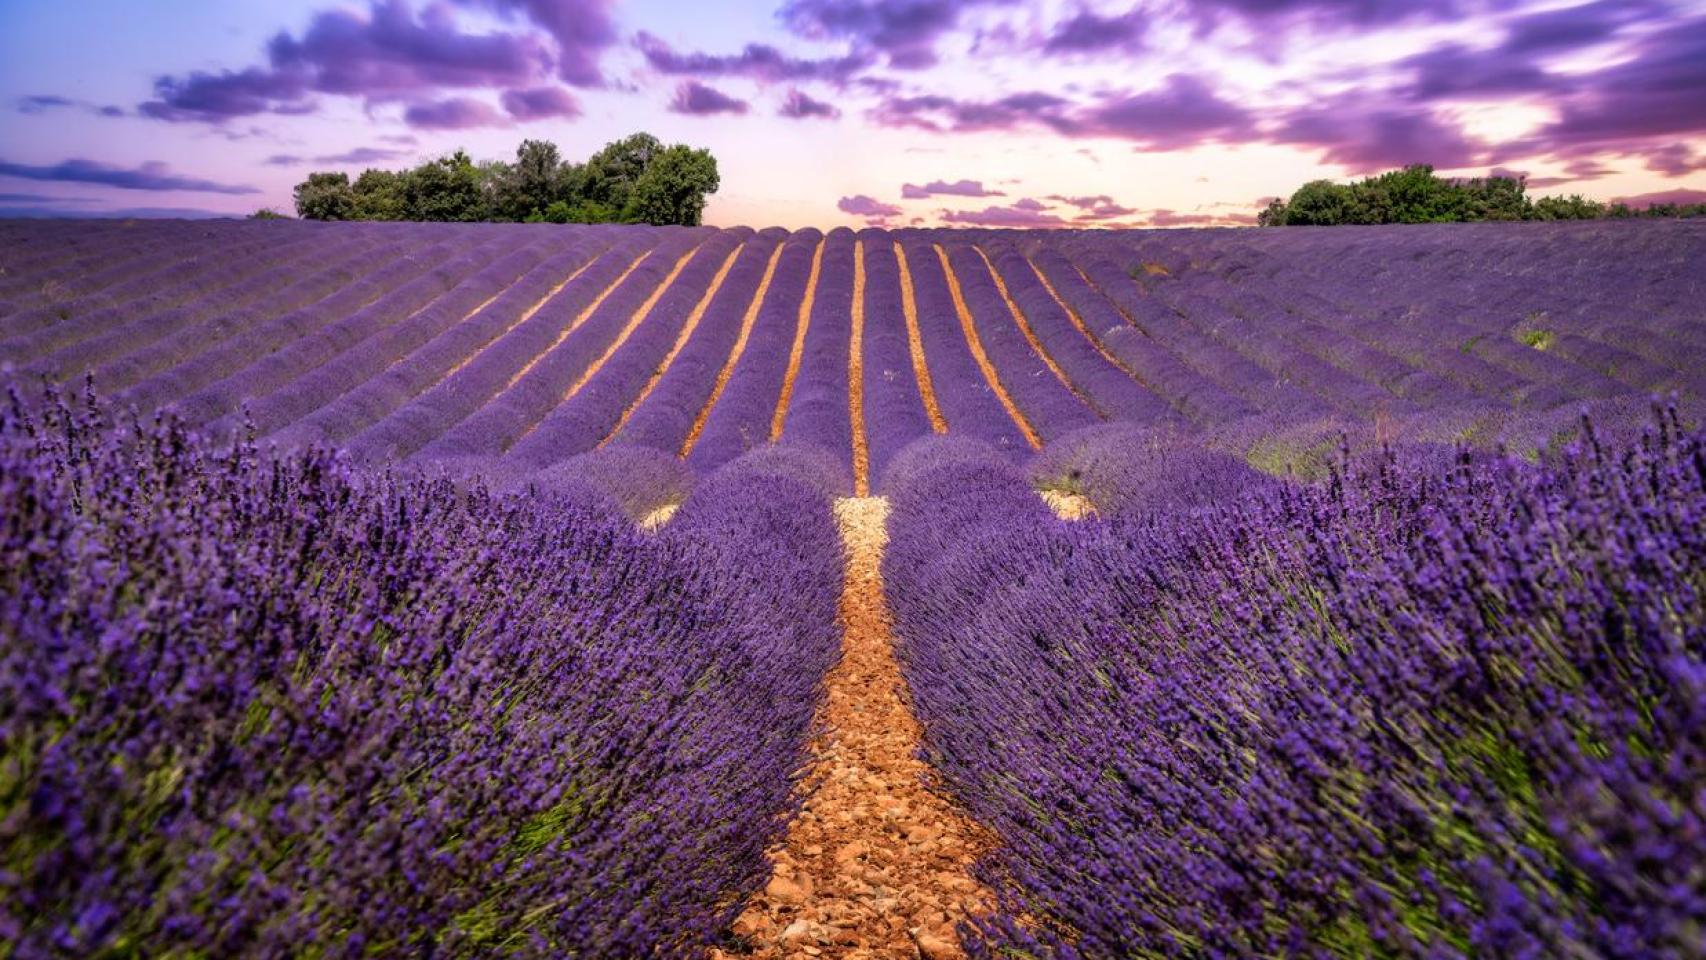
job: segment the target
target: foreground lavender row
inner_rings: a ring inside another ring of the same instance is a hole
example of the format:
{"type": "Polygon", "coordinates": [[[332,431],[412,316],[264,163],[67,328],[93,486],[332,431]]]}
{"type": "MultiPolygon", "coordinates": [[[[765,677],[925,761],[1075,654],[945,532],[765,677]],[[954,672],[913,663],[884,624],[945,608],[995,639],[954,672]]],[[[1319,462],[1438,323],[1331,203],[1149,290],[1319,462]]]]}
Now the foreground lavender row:
{"type": "Polygon", "coordinates": [[[1214,439],[1216,447],[1266,468],[1298,467],[1319,437],[1357,430],[1440,442],[1500,440],[1549,418],[1567,425],[1581,403],[1612,404],[1673,392],[1688,406],[1706,399],[1706,223],[1611,222],[1269,231],[1046,232],[727,229],[528,225],[0,222],[0,361],[15,379],[72,380],[91,373],[100,391],[146,411],[169,407],[193,426],[228,438],[249,430],[279,445],[335,444],[366,461],[458,462],[510,480],[607,446],[645,446],[709,470],[769,441],[818,446],[842,459],[856,488],[876,487],[897,450],[933,431],[978,438],[1015,457],[1093,425],[1114,422],[1214,439]]]}
{"type": "MultiPolygon", "coordinates": [[[[1162,468],[1100,466],[1096,493],[1115,518],[1068,525],[1047,512],[1021,473],[990,449],[950,437],[904,452],[892,476],[893,535],[884,571],[905,670],[934,761],[972,813],[1001,835],[986,876],[1005,891],[1003,909],[973,936],[981,955],[1045,957],[1212,956],[1698,956],[1706,889],[1706,435],[1685,433],[1670,410],[1634,445],[1603,442],[1587,427],[1582,444],[1541,465],[1499,456],[1427,448],[1344,461],[1328,480],[1308,486],[1253,479],[1244,463],[1200,450],[1173,460],[1195,479],[1150,485],[1162,468]]],[[[1038,463],[1039,478],[1073,470],[1069,452],[1038,463]]],[[[1122,456],[1143,462],[1157,451],[1127,443],[1122,456]]],[[[1077,454],[1109,460],[1119,455],[1086,443],[1077,454]]]]}
{"type": "Polygon", "coordinates": [[[208,453],[177,424],[146,428],[48,404],[39,419],[8,409],[0,426],[0,878],[0,954],[22,958],[110,956],[648,956],[692,953],[718,936],[768,871],[762,854],[798,802],[791,792],[824,674],[836,655],[840,552],[828,501],[784,459],[733,464],[702,481],[666,532],[648,538],[620,515],[591,475],[555,485],[553,497],[500,499],[425,479],[360,475],[322,453],[274,457],[247,447],[208,453]]]}

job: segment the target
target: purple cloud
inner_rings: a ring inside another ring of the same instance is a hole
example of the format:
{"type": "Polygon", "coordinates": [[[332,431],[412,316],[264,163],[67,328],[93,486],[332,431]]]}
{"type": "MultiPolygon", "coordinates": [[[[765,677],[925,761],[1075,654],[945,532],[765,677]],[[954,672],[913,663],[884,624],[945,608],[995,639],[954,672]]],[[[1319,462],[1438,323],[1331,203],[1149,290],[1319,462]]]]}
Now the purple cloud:
{"type": "Polygon", "coordinates": [[[1585,157],[1566,164],[1562,176],[1529,178],[1526,182],[1528,186],[1535,189],[1542,189],[1566,184],[1598,179],[1620,173],[1615,169],[1604,165],[1594,158],[1585,157]]]}
{"type": "Polygon", "coordinates": [[[1066,225],[1066,221],[1056,215],[1014,205],[1010,206],[989,206],[982,210],[942,210],[941,217],[942,223],[991,227],[1045,227],[1066,225]]]}
{"type": "Polygon", "coordinates": [[[429,7],[418,21],[406,0],[381,0],[372,5],[367,17],[346,10],[319,13],[299,40],[281,32],[268,46],[274,70],[308,72],[313,78],[313,88],[320,92],[375,97],[409,95],[431,87],[476,87],[519,84],[539,75],[551,59],[536,37],[501,33],[477,35],[459,32],[444,7],[429,7]]]}
{"type": "Polygon", "coordinates": [[[364,15],[349,9],[319,12],[299,39],[281,31],[268,45],[269,66],[214,73],[196,71],[183,78],[161,77],[155,83],[156,98],[138,108],[145,115],[172,121],[222,122],[231,118],[262,113],[302,113],[314,108],[305,98],[314,92],[361,97],[370,100],[405,99],[438,88],[521,87],[540,77],[552,59],[537,36],[512,34],[468,34],[459,31],[445,7],[432,6],[418,19],[406,0],[376,0],[364,15]]]}
{"type": "Polygon", "coordinates": [[[53,109],[77,106],[81,102],[55,95],[33,95],[20,98],[17,103],[17,108],[19,112],[31,114],[40,113],[53,109]]]}
{"type": "Polygon", "coordinates": [[[679,85],[669,107],[672,112],[691,115],[745,114],[749,108],[747,102],[733,97],[697,81],[689,80],[679,85]]]}
{"type": "Polygon", "coordinates": [[[1582,180],[1598,179],[1608,176],[1616,175],[1619,171],[1591,158],[1583,158],[1567,164],[1564,169],[1573,179],[1582,180]]]}
{"type": "Polygon", "coordinates": [[[454,130],[508,125],[509,120],[488,103],[468,98],[451,98],[440,101],[412,105],[405,110],[404,120],[409,126],[418,129],[441,130],[454,130]]]}
{"type": "Polygon", "coordinates": [[[1400,92],[1408,100],[1419,102],[1550,91],[1562,94],[1571,84],[1568,79],[1555,76],[1536,66],[1500,50],[1476,51],[1457,45],[1448,45],[1435,48],[1402,60],[1397,65],[1399,69],[1414,71],[1414,81],[1400,92]]]}
{"type": "Polygon", "coordinates": [[[224,71],[217,74],[195,71],[182,78],[160,76],[155,83],[156,99],[139,105],[138,110],[143,115],[172,122],[193,121],[220,123],[232,118],[305,107],[310,87],[306,76],[297,72],[276,72],[260,68],[249,68],[241,71],[224,71]]]}
{"type": "Polygon", "coordinates": [[[534,89],[510,90],[503,93],[500,100],[505,111],[516,120],[524,122],[552,118],[571,118],[580,116],[582,112],[579,102],[570,92],[559,87],[543,87],[534,89]]]}
{"type": "Polygon", "coordinates": [[[1148,211],[1147,224],[1158,227],[1187,226],[1206,225],[1215,223],[1221,219],[1215,215],[1198,213],[1181,213],[1168,209],[1161,208],[1148,211]]]}
{"type": "Polygon", "coordinates": [[[1015,129],[1035,123],[1050,127],[1058,132],[1070,132],[1073,126],[1066,116],[1069,101],[1051,94],[1033,91],[1015,94],[993,101],[963,101],[939,95],[888,98],[872,112],[872,120],[883,126],[921,129],[934,132],[971,132],[1015,129]]]}
{"type": "Polygon", "coordinates": [[[1449,169],[1473,165],[1482,153],[1482,146],[1468,139],[1461,130],[1445,123],[1424,110],[1390,109],[1351,98],[1338,102],[1329,102],[1291,112],[1271,138],[1276,142],[1320,149],[1326,161],[1346,166],[1356,173],[1373,172],[1413,163],[1426,163],[1449,169]]]}
{"type": "Polygon", "coordinates": [[[403,151],[384,148],[362,147],[340,153],[320,155],[312,157],[284,154],[270,156],[264,162],[269,165],[282,166],[297,166],[309,163],[324,165],[364,165],[394,160],[404,155],[403,151]]]}
{"type": "Polygon", "coordinates": [[[1672,177],[1680,177],[1697,170],[1706,169],[1706,155],[1696,154],[1687,144],[1675,143],[1654,149],[1645,155],[1647,169],[1672,177]]]}
{"type": "Polygon", "coordinates": [[[985,188],[981,181],[962,179],[952,182],[937,180],[921,185],[906,183],[901,187],[901,196],[906,199],[920,199],[933,196],[990,197],[997,197],[1006,195],[1002,191],[985,188]]]}
{"type": "Polygon", "coordinates": [[[1579,94],[1566,101],[1556,121],[1541,130],[1532,145],[1560,152],[1616,147],[1634,140],[1675,137],[1706,132],[1706,17],[1700,17],[1650,35],[1626,61],[1579,77],[1579,94]]]}
{"type": "Polygon", "coordinates": [[[1085,210],[1091,209],[1101,205],[1110,205],[1114,203],[1113,198],[1106,195],[1082,196],[1069,196],[1056,194],[1047,196],[1046,199],[1076,207],[1085,210]]]}
{"type": "Polygon", "coordinates": [[[879,125],[943,132],[971,132],[1019,129],[1038,125],[1067,136],[1110,136],[1130,141],[1145,149],[1167,149],[1207,142],[1244,140],[1254,135],[1255,118],[1248,111],[1217,96],[1198,78],[1175,73],[1157,90],[1135,95],[1105,95],[1101,102],[1081,107],[1061,97],[1041,91],[1017,93],[992,101],[964,101],[938,95],[890,98],[871,114],[879,125]]]}
{"type": "Polygon", "coordinates": [[[1074,219],[1081,222],[1095,222],[1123,218],[1138,213],[1137,209],[1120,205],[1110,201],[1094,204],[1084,209],[1074,219]]]}
{"type": "Polygon", "coordinates": [[[843,82],[872,63],[871,55],[857,53],[838,58],[808,59],[789,57],[776,47],[755,43],[747,44],[739,55],[720,55],[677,52],[662,39],[642,30],[633,41],[652,69],[664,74],[708,76],[744,76],[767,81],[804,80],[822,80],[843,82]]]}
{"type": "Polygon", "coordinates": [[[1508,55],[1547,53],[1573,50],[1610,40],[1623,26],[1639,23],[1644,18],[1664,11],[1663,5],[1635,0],[1599,0],[1591,3],[1526,15],[1511,25],[1499,50],[1508,55]]]}
{"type": "Polygon", "coordinates": [[[1120,137],[1137,143],[1146,149],[1167,149],[1218,140],[1236,140],[1247,136],[1253,128],[1253,118],[1246,110],[1220,98],[1199,78],[1174,73],[1161,88],[1147,93],[1108,99],[1091,109],[1083,122],[1088,131],[1120,137]]]}
{"type": "Polygon", "coordinates": [[[1086,10],[1057,24],[1043,43],[1042,48],[1047,54],[1088,54],[1115,51],[1132,51],[1140,48],[1147,32],[1148,20],[1139,7],[1124,14],[1115,16],[1103,16],[1086,10]]]}
{"type": "Polygon", "coordinates": [[[239,195],[259,193],[258,189],[248,186],[224,184],[202,179],[171,174],[165,164],[158,162],[147,162],[136,168],[120,168],[80,158],[73,158],[51,166],[36,166],[0,161],[0,176],[50,182],[85,183],[138,191],[187,191],[239,195]]]}
{"type": "MultiPolygon", "coordinates": [[[[1490,156],[1490,147],[1471,138],[1458,125],[1426,107],[1394,104],[1390,97],[1361,91],[1302,107],[1260,114],[1222,97],[1201,78],[1174,73],[1154,89],[1136,94],[1104,93],[1089,103],[1076,103],[1043,91],[1022,92],[991,101],[970,101],[937,94],[891,97],[879,103],[869,116],[878,125],[938,132],[1016,131],[1040,128],[1068,137],[1107,137],[1127,140],[1143,151],[1183,149],[1207,143],[1279,143],[1319,150],[1324,160],[1361,173],[1421,162],[1450,170],[1506,157],[1490,156]]],[[[909,184],[902,192],[907,199],[930,195],[924,188],[909,184]]],[[[1085,197],[1079,209],[1095,207],[1097,198],[1085,197]]],[[[1535,153],[1530,149],[1505,155],[1518,158],[1535,153]]],[[[1110,198],[1100,202],[1117,208],[1110,198]]]]}
{"type": "Polygon", "coordinates": [[[1459,15],[1474,3],[1454,0],[1324,0],[1192,0],[1190,6],[1200,20],[1211,23],[1229,15],[1255,20],[1293,19],[1330,27],[1342,25],[1367,26],[1386,24],[1408,19],[1438,20],[1459,15]]]}
{"type": "Polygon", "coordinates": [[[956,26],[963,12],[977,6],[1004,5],[1013,0],[788,0],[777,14],[784,24],[800,35],[815,39],[844,38],[852,40],[857,47],[874,49],[885,55],[890,66],[901,69],[918,69],[931,66],[937,62],[936,41],[956,26]]]}
{"type": "Polygon", "coordinates": [[[101,106],[82,100],[53,95],[33,95],[20,98],[17,102],[17,112],[34,115],[60,109],[81,109],[96,115],[106,117],[121,117],[126,115],[125,109],[115,106],[101,106]]]}
{"type": "Polygon", "coordinates": [[[841,111],[832,104],[814,99],[799,89],[791,89],[778,112],[780,116],[796,119],[820,118],[833,119],[840,116],[841,111]]]}
{"type": "Polygon", "coordinates": [[[1035,212],[1039,212],[1048,209],[1048,205],[1036,199],[1027,197],[1019,199],[1011,204],[1011,209],[1035,212]]]}
{"type": "Polygon", "coordinates": [[[1563,97],[1582,86],[1576,78],[1547,71],[1539,63],[1546,58],[1600,45],[1615,38],[1621,30],[1659,9],[1641,0],[1600,0],[1587,4],[1522,16],[1509,24],[1503,41],[1486,49],[1474,49],[1456,44],[1443,45],[1399,61],[1398,69],[1414,71],[1414,82],[1402,92],[1409,100],[1423,101],[1531,93],[1563,97]]]}
{"type": "Polygon", "coordinates": [[[603,52],[617,41],[618,37],[611,12],[614,0],[456,0],[465,5],[477,5],[509,13],[522,13],[552,36],[557,46],[556,71],[559,78],[570,85],[585,88],[603,86],[604,80],[600,66],[603,52]]]}
{"type": "Polygon", "coordinates": [[[867,195],[842,196],[837,203],[838,210],[853,215],[880,219],[901,215],[902,209],[896,205],[883,203],[867,195]]]}

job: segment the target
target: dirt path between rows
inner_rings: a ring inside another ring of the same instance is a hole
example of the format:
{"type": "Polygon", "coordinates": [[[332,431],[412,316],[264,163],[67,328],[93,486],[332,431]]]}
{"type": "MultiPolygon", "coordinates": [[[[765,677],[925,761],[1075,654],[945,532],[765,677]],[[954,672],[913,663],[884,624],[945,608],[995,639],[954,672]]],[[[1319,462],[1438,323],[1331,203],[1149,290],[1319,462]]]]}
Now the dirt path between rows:
{"type": "Polygon", "coordinates": [[[824,732],[812,746],[813,764],[803,785],[808,799],[776,855],[776,873],[736,921],[732,932],[747,944],[748,952],[713,951],[718,960],[734,957],[937,958],[962,957],[954,925],[989,902],[989,894],[969,874],[970,863],[990,844],[989,836],[924,783],[929,770],[916,755],[922,732],[903,698],[904,685],[894,653],[880,570],[888,505],[883,498],[864,497],[839,500],[835,511],[849,557],[841,608],[844,631],[844,657],[827,677],[827,701],[819,717],[824,732]]]}

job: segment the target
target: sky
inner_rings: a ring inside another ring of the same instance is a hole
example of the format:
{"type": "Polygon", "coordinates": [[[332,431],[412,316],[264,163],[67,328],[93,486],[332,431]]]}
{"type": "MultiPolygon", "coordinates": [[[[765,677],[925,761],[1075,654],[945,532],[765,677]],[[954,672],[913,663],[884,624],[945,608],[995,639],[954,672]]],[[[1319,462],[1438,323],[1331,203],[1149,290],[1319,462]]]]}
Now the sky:
{"type": "Polygon", "coordinates": [[[1250,224],[1261,205],[1313,178],[1346,179],[1420,161],[1452,175],[1525,174],[1533,194],[1573,193],[1604,200],[1706,199],[1706,0],[794,0],[76,0],[0,0],[0,215],[188,216],[291,209],[291,187],[312,171],[406,166],[463,147],[477,159],[509,159],[522,138],[549,139],[575,159],[633,131],[712,150],[723,179],[705,221],[722,226],[1166,226],[1250,224]]]}

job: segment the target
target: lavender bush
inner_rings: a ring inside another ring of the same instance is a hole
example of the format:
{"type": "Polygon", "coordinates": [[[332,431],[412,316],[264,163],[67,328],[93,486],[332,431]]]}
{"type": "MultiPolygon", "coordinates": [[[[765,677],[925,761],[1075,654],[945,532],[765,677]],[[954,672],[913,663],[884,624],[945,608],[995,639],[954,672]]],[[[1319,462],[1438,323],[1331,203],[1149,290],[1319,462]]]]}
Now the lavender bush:
{"type": "Polygon", "coordinates": [[[948,430],[987,442],[1015,455],[1028,449],[1022,432],[1018,429],[979,370],[962,331],[945,272],[928,231],[897,231],[917,304],[920,333],[926,360],[948,430]]]}
{"type": "MultiPolygon", "coordinates": [[[[350,451],[372,459],[405,458],[492,399],[537,358],[541,358],[585,316],[603,292],[610,289],[656,240],[648,234],[629,235],[616,242],[526,319],[506,326],[495,335],[485,322],[456,324],[421,348],[393,361],[381,375],[371,378],[317,412],[273,436],[281,443],[347,440],[350,451]]],[[[476,319],[484,322],[486,310],[476,319]]]]}
{"type": "Polygon", "coordinates": [[[862,247],[865,278],[863,306],[864,328],[862,343],[862,402],[871,477],[880,477],[892,457],[912,441],[933,430],[914,365],[899,271],[899,262],[892,237],[884,229],[862,229],[857,237],[862,247]]]}
{"type": "Polygon", "coordinates": [[[308,415],[391,370],[399,358],[414,354],[454,329],[465,353],[477,352],[543,308],[555,292],[590,265],[605,245],[592,240],[571,245],[550,258],[536,248],[523,248],[481,266],[474,259],[445,267],[456,280],[446,293],[399,323],[368,332],[360,340],[316,361],[307,369],[261,399],[206,426],[208,432],[218,434],[234,428],[241,419],[252,420],[260,432],[269,434],[308,415]]]}
{"type": "Polygon", "coordinates": [[[731,372],[727,385],[707,418],[700,436],[688,454],[688,461],[698,470],[713,469],[769,441],[775,411],[785,378],[802,302],[810,281],[812,263],[824,238],[818,231],[809,228],[791,233],[784,244],[765,302],[761,306],[748,343],[731,372]]]}
{"type": "Polygon", "coordinates": [[[851,463],[852,437],[849,403],[849,348],[855,276],[854,263],[856,241],[851,230],[837,227],[824,237],[820,268],[803,345],[799,369],[785,411],[781,439],[825,448],[851,463]]]}
{"type": "MultiPolygon", "coordinates": [[[[1173,418],[1166,402],[1131,376],[1100,342],[1100,334],[1120,323],[1111,307],[1099,298],[1088,298],[1089,314],[1079,311],[1069,315],[1063,299],[1057,302],[1058,287],[1052,294],[1028,259],[1003,240],[979,245],[990,258],[991,265],[1044,348],[1065,373],[1069,380],[1086,394],[1098,414],[1104,418],[1156,423],[1173,418]]],[[[1082,280],[1073,272],[1070,279],[1082,286],[1082,280]]]]}
{"type": "Polygon", "coordinates": [[[1066,524],[1024,505],[1025,479],[1010,468],[971,458],[916,471],[896,490],[886,577],[905,669],[934,759],[957,793],[1004,841],[986,874],[1006,892],[1002,910],[975,932],[978,953],[1028,956],[1685,956],[1698,952],[1706,896],[1706,620],[1706,440],[1665,413],[1634,446],[1584,440],[1541,465],[1492,454],[1382,455],[1350,462],[1316,485],[1268,487],[1187,516],[1066,524]]]}
{"type": "MultiPolygon", "coordinates": [[[[634,315],[669,278],[676,265],[716,231],[689,228],[663,231],[656,245],[632,268],[589,316],[564,337],[549,344],[543,354],[507,354],[508,361],[524,358],[515,378],[488,384],[497,391],[483,406],[425,444],[411,443],[418,457],[429,460],[465,456],[495,456],[507,451],[557,410],[573,387],[592,374],[598,361],[611,349],[634,315]]],[[[383,452],[370,449],[370,438],[356,437],[354,447],[370,456],[383,452]]]]}
{"type": "Polygon", "coordinates": [[[749,228],[734,228],[718,232],[698,247],[680,271],[645,312],[632,315],[639,323],[602,366],[596,367],[572,397],[566,397],[506,453],[506,460],[541,468],[568,456],[591,450],[614,435],[630,403],[655,379],[689,316],[723,266],[752,234],[749,228]]]}
{"type": "Polygon", "coordinates": [[[1268,480],[1243,460],[1225,452],[1208,448],[1192,437],[1172,431],[1150,429],[1127,423],[1114,423],[1085,428],[1062,437],[1033,457],[1028,470],[1031,485],[1040,490],[1055,490],[1085,496],[1101,516],[1167,515],[1220,503],[1264,484],[1268,480]]]}
{"type": "Polygon", "coordinates": [[[959,432],[1023,458],[1042,444],[1102,422],[1181,432],[1273,471],[1322,459],[1292,442],[1318,432],[1424,435],[1430,442],[1494,443],[1516,423],[1573,417],[1581,404],[1644,403],[1655,394],[1690,404],[1706,399],[1701,267],[1706,261],[1706,227],[1699,222],[1454,224],[1269,235],[1257,231],[937,230],[792,231],[603,225],[386,223],[0,224],[0,373],[33,386],[93,374],[102,390],[146,413],[170,406],[207,432],[230,438],[248,423],[282,447],[333,442],[366,463],[506,458],[515,473],[608,445],[643,445],[683,456],[697,470],[713,469],[778,437],[827,449],[871,479],[926,429],[959,432]],[[915,367],[907,302],[914,304],[921,363],[915,367]],[[862,308],[858,357],[851,352],[854,304],[862,308]],[[766,273],[771,279],[747,329],[748,308],[766,273]],[[796,377],[784,387],[797,338],[802,349],[796,377]],[[865,288],[855,301],[856,250],[865,288]],[[976,362],[969,330],[991,365],[976,362]]]}
{"type": "Polygon", "coordinates": [[[771,475],[758,510],[745,496],[751,478],[711,479],[688,501],[668,538],[644,537],[626,520],[568,497],[509,499],[410,474],[362,475],[323,450],[272,456],[245,445],[213,452],[173,420],[150,424],[51,403],[34,419],[14,401],[0,432],[0,939],[17,958],[109,956],[648,956],[691,952],[714,938],[768,873],[762,853],[787,818],[823,671],[835,655],[839,549],[827,501],[805,484],[771,475]]]}
{"type": "Polygon", "coordinates": [[[639,444],[674,454],[681,449],[703,407],[710,401],[723,365],[734,350],[749,312],[762,304],[755,304],[763,280],[786,233],[779,228],[769,228],[752,235],[741,248],[721,287],[711,298],[697,327],[656,381],[650,393],[641,400],[617,436],[622,444],[639,444]]]}

